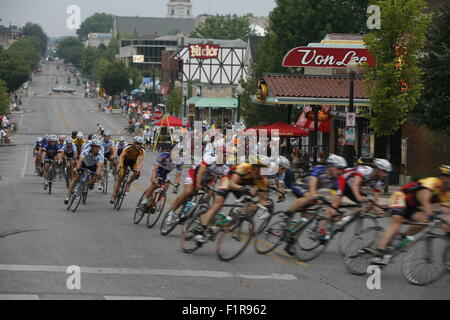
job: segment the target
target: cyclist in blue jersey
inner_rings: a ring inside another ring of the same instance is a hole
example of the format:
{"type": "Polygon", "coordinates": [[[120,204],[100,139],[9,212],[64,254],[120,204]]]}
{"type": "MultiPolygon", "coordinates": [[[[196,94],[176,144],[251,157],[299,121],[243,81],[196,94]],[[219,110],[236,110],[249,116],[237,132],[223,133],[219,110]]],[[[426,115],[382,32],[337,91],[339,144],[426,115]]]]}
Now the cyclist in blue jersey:
{"type": "Polygon", "coordinates": [[[62,147],[62,166],[64,169],[66,165],[66,161],[70,161],[70,170],[72,176],[73,169],[75,168],[75,162],[77,158],[77,149],[73,142],[73,138],[66,138],[64,145],[62,147]]]}
{"type": "Polygon", "coordinates": [[[115,168],[117,158],[115,158],[115,146],[114,141],[111,137],[111,132],[106,130],[103,133],[103,141],[104,155],[105,161],[107,158],[110,162],[110,170],[112,173],[114,166],[115,168]]]}
{"type": "MultiPolygon", "coordinates": [[[[173,170],[176,169],[176,173],[175,186],[179,186],[183,169],[183,165],[181,161],[177,161],[177,164],[172,161],[170,152],[165,152],[160,154],[159,154],[157,158],[152,167],[151,174],[151,186],[147,190],[144,198],[142,202],[141,201],[141,205],[144,209],[147,205],[148,201],[152,196],[154,191],[160,186],[163,181],[167,179],[168,174],[173,170]]],[[[167,190],[169,184],[165,184],[165,189],[167,190]]]]}
{"type": "Polygon", "coordinates": [[[43,174],[44,180],[44,185],[43,187],[46,191],[48,187],[48,182],[49,170],[52,160],[60,163],[61,159],[62,151],[62,146],[56,142],[58,142],[58,137],[55,135],[51,135],[49,138],[49,142],[43,145],[42,150],[42,162],[44,166],[44,170],[43,174]]]}

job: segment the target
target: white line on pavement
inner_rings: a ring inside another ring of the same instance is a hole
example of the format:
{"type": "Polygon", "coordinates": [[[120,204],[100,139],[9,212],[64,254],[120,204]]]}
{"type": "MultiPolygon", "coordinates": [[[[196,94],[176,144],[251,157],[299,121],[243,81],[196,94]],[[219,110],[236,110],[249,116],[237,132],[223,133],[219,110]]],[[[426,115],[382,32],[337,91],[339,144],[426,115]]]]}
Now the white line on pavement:
{"type": "MultiPolygon", "coordinates": [[[[106,274],[110,275],[114,274],[121,275],[151,275],[183,277],[189,276],[194,277],[223,278],[240,278],[264,280],[298,280],[293,274],[280,274],[274,273],[263,275],[246,274],[218,271],[186,270],[149,269],[117,268],[80,267],[81,273],[90,274],[106,274]]],[[[0,264],[0,271],[17,271],[40,272],[66,272],[66,267],[62,266],[29,265],[16,265],[0,264]]]]}
{"type": "Polygon", "coordinates": [[[40,300],[40,299],[38,295],[28,294],[0,294],[0,300],[40,300]]]}
{"type": "Polygon", "coordinates": [[[105,117],[101,114],[98,115],[103,118],[111,128],[112,130],[114,127],[114,125],[105,117]]]}
{"type": "Polygon", "coordinates": [[[29,146],[26,147],[25,160],[24,165],[21,175],[22,179],[25,175],[28,159],[28,156],[29,146]]]}

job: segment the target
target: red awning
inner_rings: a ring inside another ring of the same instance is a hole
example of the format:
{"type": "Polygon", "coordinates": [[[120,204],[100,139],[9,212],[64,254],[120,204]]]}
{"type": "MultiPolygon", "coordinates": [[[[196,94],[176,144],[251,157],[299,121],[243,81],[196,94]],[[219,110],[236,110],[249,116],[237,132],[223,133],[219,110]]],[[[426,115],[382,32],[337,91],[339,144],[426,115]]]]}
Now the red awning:
{"type": "MultiPolygon", "coordinates": [[[[308,129],[312,131],[314,130],[314,121],[310,120],[304,115],[309,112],[313,110],[310,106],[306,106],[303,113],[302,113],[295,126],[296,127],[301,128],[308,129]]],[[[324,121],[318,121],[318,128],[319,132],[330,132],[331,120],[328,120],[324,121]]],[[[322,109],[328,112],[330,111],[331,107],[332,106],[322,106],[322,109]]]]}
{"type": "MultiPolygon", "coordinates": [[[[156,126],[167,127],[183,127],[182,122],[182,120],[174,116],[168,116],[155,123],[156,126]]],[[[186,125],[189,126],[189,125],[190,124],[186,125]]]]}
{"type": "Polygon", "coordinates": [[[261,125],[246,129],[245,131],[252,130],[256,130],[257,132],[260,130],[267,130],[267,133],[270,134],[272,130],[278,130],[279,132],[279,136],[282,137],[298,137],[307,136],[308,132],[305,130],[298,128],[295,127],[284,122],[278,122],[274,123],[265,125],[261,125]]]}

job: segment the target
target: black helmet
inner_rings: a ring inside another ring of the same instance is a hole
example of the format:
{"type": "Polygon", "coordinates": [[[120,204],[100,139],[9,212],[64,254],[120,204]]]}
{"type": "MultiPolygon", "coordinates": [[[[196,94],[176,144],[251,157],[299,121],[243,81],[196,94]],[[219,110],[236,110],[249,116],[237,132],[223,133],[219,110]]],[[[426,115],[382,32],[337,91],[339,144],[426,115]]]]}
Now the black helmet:
{"type": "Polygon", "coordinates": [[[88,140],[92,140],[93,134],[91,134],[88,136],[88,140]]]}
{"type": "Polygon", "coordinates": [[[75,139],[77,135],[78,131],[72,131],[71,137],[73,138],[71,139],[75,139]]]}

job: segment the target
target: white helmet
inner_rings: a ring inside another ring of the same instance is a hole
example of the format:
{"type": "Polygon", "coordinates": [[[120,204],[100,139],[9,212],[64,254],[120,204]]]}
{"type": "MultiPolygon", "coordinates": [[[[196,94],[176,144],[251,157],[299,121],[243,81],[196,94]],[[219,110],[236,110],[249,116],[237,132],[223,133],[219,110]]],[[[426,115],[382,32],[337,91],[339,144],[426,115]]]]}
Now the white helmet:
{"type": "Polygon", "coordinates": [[[290,168],[290,162],[286,157],[282,156],[280,156],[279,161],[279,166],[283,168],[287,168],[286,169],[290,168]]]}
{"type": "Polygon", "coordinates": [[[142,145],[143,143],[144,145],[144,141],[143,137],[139,136],[135,136],[134,138],[134,142],[142,145]]]}
{"type": "Polygon", "coordinates": [[[99,147],[103,145],[103,140],[98,138],[99,137],[96,137],[92,139],[91,144],[93,146],[99,146],[99,147]]]}
{"type": "Polygon", "coordinates": [[[69,137],[70,138],[66,138],[65,143],[68,144],[72,144],[73,143],[73,139],[69,137]]]}
{"type": "Polygon", "coordinates": [[[250,163],[255,165],[256,166],[266,167],[270,167],[271,163],[270,159],[269,157],[260,155],[261,156],[251,156],[250,159],[250,163]]]}
{"type": "Polygon", "coordinates": [[[41,137],[37,138],[36,142],[40,143],[40,141],[41,143],[43,139],[44,138],[41,137]]]}
{"type": "Polygon", "coordinates": [[[378,159],[374,159],[373,164],[374,167],[384,171],[387,172],[392,172],[393,170],[392,164],[387,160],[385,159],[380,159],[376,158],[378,159]]]}
{"type": "Polygon", "coordinates": [[[84,136],[82,132],[78,132],[76,136],[78,139],[83,139],[84,136]]]}
{"type": "Polygon", "coordinates": [[[49,140],[51,142],[58,142],[58,137],[55,135],[50,135],[49,140]]]}
{"type": "Polygon", "coordinates": [[[344,169],[347,167],[347,163],[345,159],[342,157],[334,154],[330,154],[327,160],[327,164],[334,167],[342,169],[344,169]]]}
{"type": "Polygon", "coordinates": [[[207,165],[211,165],[215,163],[217,159],[218,158],[211,153],[209,151],[207,154],[206,152],[203,158],[203,160],[207,165]]]}
{"type": "Polygon", "coordinates": [[[103,136],[111,136],[111,132],[106,130],[106,131],[103,132],[103,136]]]}

